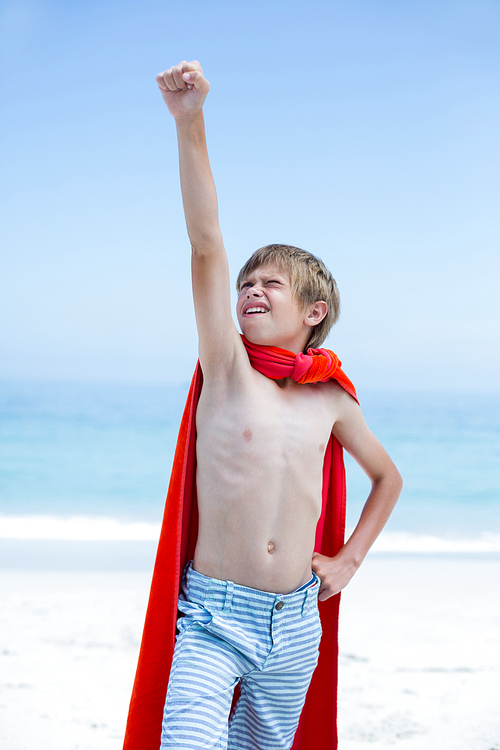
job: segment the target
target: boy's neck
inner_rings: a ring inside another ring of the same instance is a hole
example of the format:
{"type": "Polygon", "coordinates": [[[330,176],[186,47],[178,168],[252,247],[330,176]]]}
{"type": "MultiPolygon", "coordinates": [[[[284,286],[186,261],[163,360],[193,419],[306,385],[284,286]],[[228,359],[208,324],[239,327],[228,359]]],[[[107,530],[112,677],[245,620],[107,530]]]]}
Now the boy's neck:
{"type": "Polygon", "coordinates": [[[256,346],[260,346],[270,348],[278,348],[292,353],[296,355],[299,354],[306,354],[308,346],[307,339],[303,347],[298,341],[292,342],[289,341],[285,342],[278,342],[274,341],[271,343],[262,343],[257,341],[253,341],[245,335],[246,340],[250,343],[256,346]]]}

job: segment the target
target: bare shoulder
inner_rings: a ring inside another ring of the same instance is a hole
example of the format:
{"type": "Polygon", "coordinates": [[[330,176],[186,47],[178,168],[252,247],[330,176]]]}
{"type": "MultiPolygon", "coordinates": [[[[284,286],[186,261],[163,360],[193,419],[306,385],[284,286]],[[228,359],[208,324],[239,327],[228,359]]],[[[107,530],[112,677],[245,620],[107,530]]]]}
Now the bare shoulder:
{"type": "Polygon", "coordinates": [[[343,420],[348,420],[352,414],[361,413],[360,407],[354,398],[335,380],[331,380],[320,385],[323,393],[323,397],[327,403],[332,415],[332,425],[338,424],[343,420]]]}
{"type": "Polygon", "coordinates": [[[335,410],[335,420],[332,428],[332,432],[342,443],[346,447],[357,435],[361,439],[365,439],[369,431],[360,406],[358,402],[341,386],[336,382],[332,382],[331,397],[335,410]]]}
{"type": "Polygon", "coordinates": [[[203,378],[203,395],[206,400],[213,403],[216,407],[231,401],[246,398],[257,389],[258,381],[263,377],[252,367],[247,352],[240,335],[236,328],[232,329],[228,326],[227,337],[218,337],[214,334],[214,342],[208,342],[206,337],[199,335],[199,357],[203,378]]]}

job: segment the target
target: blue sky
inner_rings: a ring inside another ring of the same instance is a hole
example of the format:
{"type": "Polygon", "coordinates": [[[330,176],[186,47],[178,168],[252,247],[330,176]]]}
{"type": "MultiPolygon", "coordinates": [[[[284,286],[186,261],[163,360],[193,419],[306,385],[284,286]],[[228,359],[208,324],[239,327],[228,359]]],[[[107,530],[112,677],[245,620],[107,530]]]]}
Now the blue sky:
{"type": "Polygon", "coordinates": [[[500,391],[500,157],[500,3],[496,0],[452,1],[238,2],[88,2],[4,0],[0,3],[2,66],[2,183],[0,305],[0,377],[133,382],[176,382],[188,379],[196,358],[196,334],[190,296],[189,253],[180,200],[174,125],[156,89],[155,74],[181,59],[199,58],[212,87],[205,107],[209,148],[219,196],[221,224],[234,275],[254,248],[276,241],[300,245],[322,257],[338,279],[344,310],[327,343],[340,357],[350,378],[362,387],[500,391]]]}

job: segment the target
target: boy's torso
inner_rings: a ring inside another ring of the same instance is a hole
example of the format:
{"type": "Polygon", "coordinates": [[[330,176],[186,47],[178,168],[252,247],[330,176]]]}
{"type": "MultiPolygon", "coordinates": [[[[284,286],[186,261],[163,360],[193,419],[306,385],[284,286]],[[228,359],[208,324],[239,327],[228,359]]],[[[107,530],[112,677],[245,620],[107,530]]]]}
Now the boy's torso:
{"type": "Polygon", "coordinates": [[[316,527],[321,511],[323,458],[336,416],[340,387],[334,382],[300,385],[288,378],[280,384],[267,378],[249,366],[222,386],[205,381],[197,410],[197,489],[200,523],[194,561],[195,570],[207,576],[266,591],[285,593],[293,591],[310,578],[316,527]]]}

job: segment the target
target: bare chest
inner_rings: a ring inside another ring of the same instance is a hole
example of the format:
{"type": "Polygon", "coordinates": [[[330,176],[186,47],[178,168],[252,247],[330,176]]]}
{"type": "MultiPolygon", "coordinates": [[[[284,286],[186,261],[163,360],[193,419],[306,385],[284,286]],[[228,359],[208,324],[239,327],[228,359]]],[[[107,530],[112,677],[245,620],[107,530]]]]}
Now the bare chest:
{"type": "Polygon", "coordinates": [[[334,404],[327,387],[322,384],[314,385],[300,385],[290,382],[283,388],[265,378],[259,378],[256,382],[228,393],[223,399],[211,397],[210,389],[201,397],[197,412],[198,453],[219,454],[219,459],[227,461],[233,456],[242,456],[265,463],[271,460],[294,464],[322,460],[335,418],[334,404]]]}

